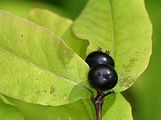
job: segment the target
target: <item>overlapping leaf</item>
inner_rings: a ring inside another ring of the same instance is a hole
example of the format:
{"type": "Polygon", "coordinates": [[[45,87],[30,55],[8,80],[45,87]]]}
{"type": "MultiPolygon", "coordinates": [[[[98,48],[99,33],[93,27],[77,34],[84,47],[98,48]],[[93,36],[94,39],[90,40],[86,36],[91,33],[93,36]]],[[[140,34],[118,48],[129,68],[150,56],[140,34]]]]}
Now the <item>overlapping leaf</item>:
{"type": "Polygon", "coordinates": [[[151,39],[152,29],[151,24],[144,5],[144,0],[131,0],[133,1],[127,0],[90,0],[80,15],[74,23],[73,30],[76,36],[80,38],[89,40],[90,44],[88,48],[88,52],[95,51],[98,47],[102,47],[104,51],[109,50],[115,61],[116,65],[116,69],[118,73],[119,79],[118,85],[115,88],[116,91],[122,91],[130,87],[138,77],[146,68],[148,64],[150,58],[151,52],[151,39]]]}
{"type": "Polygon", "coordinates": [[[72,102],[81,98],[87,97],[87,90],[83,89],[80,85],[85,80],[87,84],[87,79],[86,75],[88,70],[88,67],[82,59],[78,56],[69,48],[66,45],[61,39],[57,37],[48,30],[44,28],[30,22],[25,19],[15,16],[7,12],[0,11],[0,62],[0,93],[15,98],[29,102],[47,105],[55,105],[55,106],[72,102]]]}
{"type": "MultiPolygon", "coordinates": [[[[10,98],[8,99],[15,104],[26,117],[27,120],[57,120],[55,119],[64,120],[95,120],[95,113],[93,104],[91,103],[89,99],[80,100],[76,102],[70,104],[58,106],[54,107],[55,106],[45,106],[34,104],[27,103],[22,101],[10,98]]],[[[106,98],[105,104],[103,108],[103,120],[109,120],[107,119],[114,120],[119,120],[117,119],[124,120],[132,120],[131,109],[130,105],[129,104],[121,95],[122,94],[114,94],[116,95],[111,95],[106,98]]]]}
{"type": "Polygon", "coordinates": [[[15,107],[11,105],[5,104],[1,98],[0,101],[0,120],[25,120],[24,117],[20,111],[15,107]]]}
{"type": "Polygon", "coordinates": [[[29,14],[29,19],[34,22],[40,25],[48,28],[55,34],[62,38],[68,46],[72,48],[77,54],[83,58],[87,57],[86,56],[86,51],[88,44],[89,44],[87,40],[83,40],[76,37],[73,33],[71,29],[72,25],[73,25],[73,21],[69,19],[62,17],[54,13],[50,12],[46,10],[40,9],[33,9],[29,14]]]}

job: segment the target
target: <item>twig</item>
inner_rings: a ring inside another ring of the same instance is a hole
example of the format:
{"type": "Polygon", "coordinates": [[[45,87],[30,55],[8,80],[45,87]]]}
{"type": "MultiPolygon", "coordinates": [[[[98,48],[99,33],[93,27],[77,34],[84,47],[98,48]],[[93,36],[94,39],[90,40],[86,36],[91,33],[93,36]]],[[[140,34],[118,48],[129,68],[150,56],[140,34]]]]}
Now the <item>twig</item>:
{"type": "Polygon", "coordinates": [[[96,116],[97,120],[102,120],[102,107],[104,103],[104,100],[105,96],[106,96],[110,94],[115,92],[113,90],[109,91],[106,91],[108,92],[102,91],[97,91],[97,95],[95,98],[93,94],[92,93],[91,100],[94,105],[96,113],[96,116]]]}

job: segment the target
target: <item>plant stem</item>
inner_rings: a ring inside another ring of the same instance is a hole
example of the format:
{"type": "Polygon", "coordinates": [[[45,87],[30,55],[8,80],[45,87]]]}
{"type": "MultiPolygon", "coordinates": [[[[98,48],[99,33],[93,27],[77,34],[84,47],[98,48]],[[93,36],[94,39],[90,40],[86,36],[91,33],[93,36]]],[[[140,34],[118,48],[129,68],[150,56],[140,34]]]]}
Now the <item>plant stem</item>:
{"type": "Polygon", "coordinates": [[[103,104],[99,103],[95,105],[96,114],[97,120],[102,120],[102,105],[103,104]]]}
{"type": "Polygon", "coordinates": [[[104,102],[104,97],[103,99],[104,95],[103,92],[97,91],[97,96],[94,98],[93,94],[91,97],[91,100],[94,105],[96,113],[96,116],[97,120],[102,120],[102,106],[104,102]]]}
{"type": "Polygon", "coordinates": [[[102,120],[102,107],[104,103],[104,97],[112,93],[114,93],[114,91],[109,91],[106,93],[102,91],[97,91],[97,95],[94,99],[94,95],[92,93],[91,100],[94,105],[96,113],[96,116],[97,120],[102,120]]]}

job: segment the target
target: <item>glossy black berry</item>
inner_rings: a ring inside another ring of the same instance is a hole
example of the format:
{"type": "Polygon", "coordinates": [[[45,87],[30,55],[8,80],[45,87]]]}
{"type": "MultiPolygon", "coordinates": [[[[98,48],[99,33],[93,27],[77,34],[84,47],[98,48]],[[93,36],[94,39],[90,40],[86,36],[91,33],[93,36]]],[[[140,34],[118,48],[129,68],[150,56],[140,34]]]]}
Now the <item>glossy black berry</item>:
{"type": "Polygon", "coordinates": [[[97,50],[99,51],[95,51],[91,53],[87,56],[86,60],[85,60],[87,64],[88,64],[90,68],[99,64],[103,64],[112,66],[113,68],[115,65],[113,58],[108,54],[110,53],[106,52],[105,53],[101,51],[103,50],[97,50]]]}
{"type": "Polygon", "coordinates": [[[97,65],[91,68],[88,74],[88,79],[91,86],[97,90],[103,90],[103,91],[111,89],[117,84],[118,77],[116,72],[111,66],[100,64],[101,65],[97,65]]]}

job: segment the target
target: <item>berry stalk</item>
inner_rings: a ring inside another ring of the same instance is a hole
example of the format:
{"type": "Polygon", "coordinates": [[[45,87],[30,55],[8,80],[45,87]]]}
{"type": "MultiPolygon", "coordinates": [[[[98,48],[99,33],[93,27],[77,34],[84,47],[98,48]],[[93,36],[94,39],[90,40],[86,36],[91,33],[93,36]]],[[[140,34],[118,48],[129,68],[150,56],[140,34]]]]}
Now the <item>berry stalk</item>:
{"type": "Polygon", "coordinates": [[[96,114],[97,120],[102,120],[102,105],[100,104],[98,104],[96,108],[96,114]]]}
{"type": "Polygon", "coordinates": [[[94,99],[94,95],[92,93],[91,100],[94,105],[96,113],[96,116],[97,120],[102,120],[102,109],[104,102],[105,97],[110,94],[115,92],[113,91],[113,89],[112,91],[109,91],[105,93],[104,91],[97,91],[97,95],[94,99]]]}
{"type": "Polygon", "coordinates": [[[102,120],[102,108],[104,100],[104,97],[103,99],[101,93],[97,92],[97,96],[94,102],[95,109],[96,113],[96,116],[97,120],[102,120]]]}

